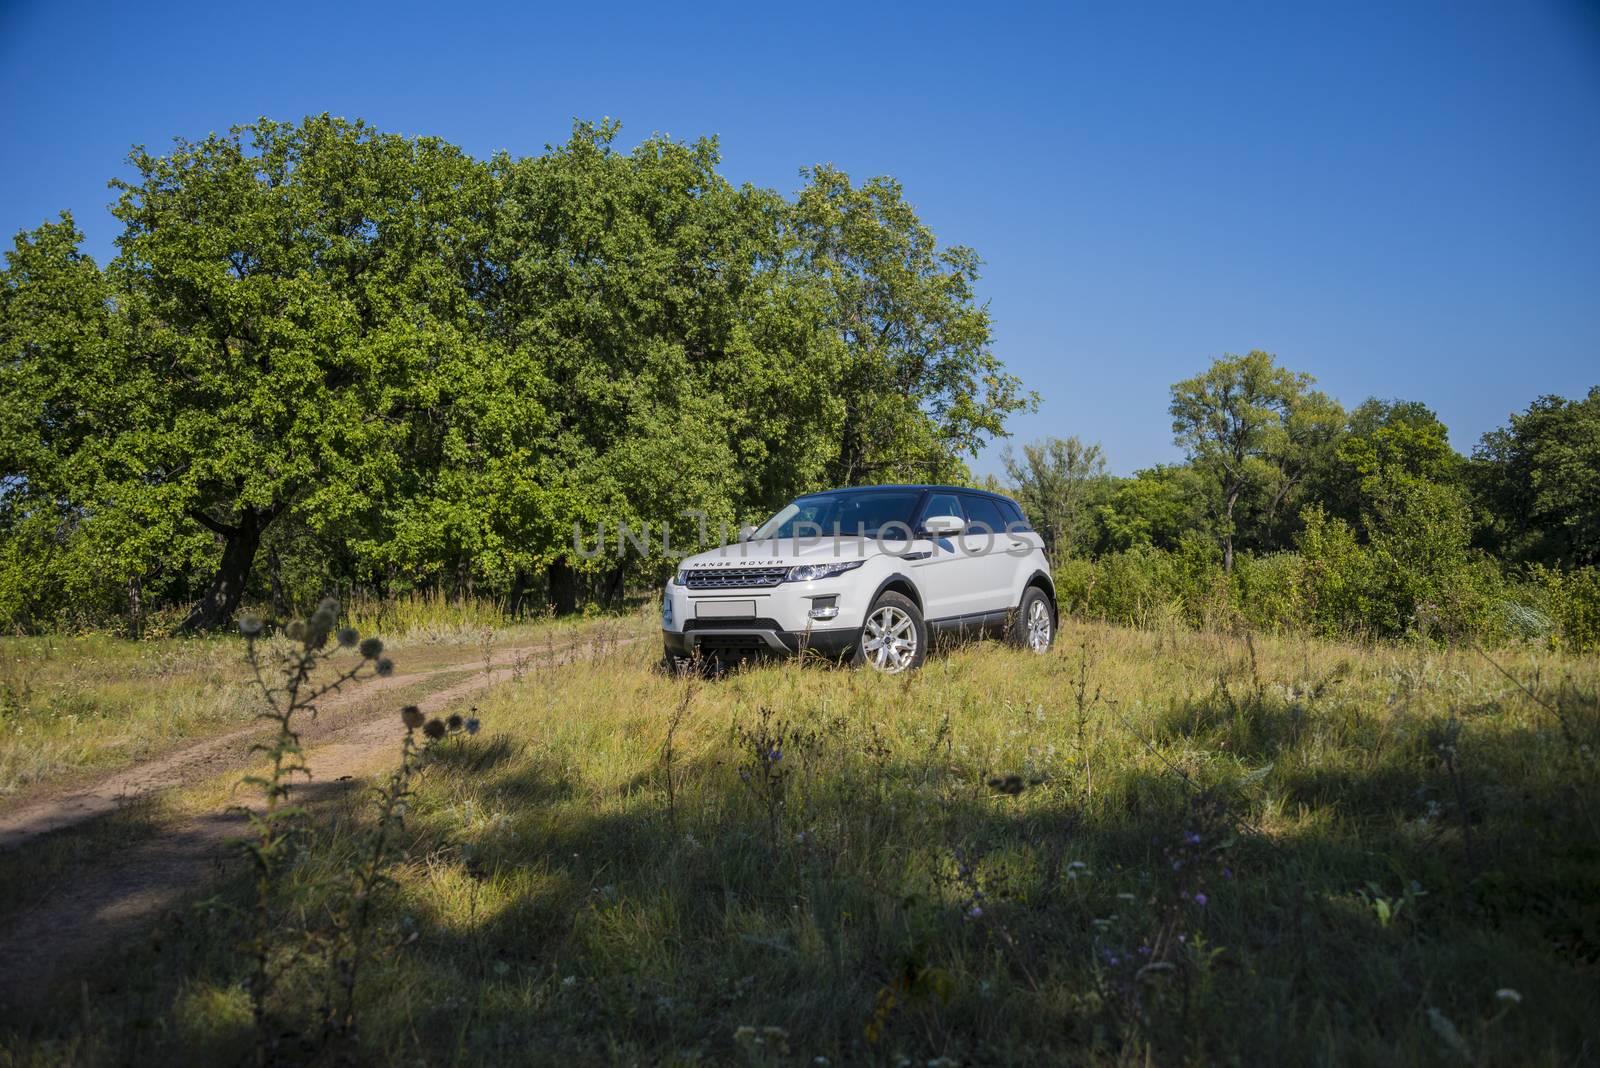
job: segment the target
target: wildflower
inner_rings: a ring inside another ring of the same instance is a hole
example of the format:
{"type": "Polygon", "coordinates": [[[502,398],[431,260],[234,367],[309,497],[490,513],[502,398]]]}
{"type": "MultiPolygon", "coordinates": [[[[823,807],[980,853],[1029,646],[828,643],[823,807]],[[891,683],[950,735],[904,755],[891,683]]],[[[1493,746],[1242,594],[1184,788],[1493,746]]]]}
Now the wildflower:
{"type": "Polygon", "coordinates": [[[451,732],[461,730],[464,724],[464,718],[458,713],[453,713],[447,718],[446,725],[451,732]]]}
{"type": "Polygon", "coordinates": [[[292,641],[300,642],[306,638],[307,632],[307,627],[303,620],[296,619],[290,622],[285,629],[286,636],[292,641]]]}
{"type": "Polygon", "coordinates": [[[349,648],[357,644],[360,639],[358,630],[353,627],[345,627],[338,630],[336,638],[341,647],[349,648]]]}
{"type": "Polygon", "coordinates": [[[974,904],[966,914],[967,921],[974,921],[983,917],[983,910],[980,905],[974,904]]]}
{"type": "Polygon", "coordinates": [[[264,626],[263,620],[259,616],[251,615],[245,615],[239,619],[239,628],[241,635],[247,639],[254,639],[262,633],[264,626]]]}
{"type": "Polygon", "coordinates": [[[378,658],[384,647],[383,642],[378,637],[369,637],[359,642],[359,651],[364,658],[370,660],[378,658]]]}
{"type": "Polygon", "coordinates": [[[1202,892],[1197,892],[1193,894],[1193,900],[1196,905],[1203,907],[1207,904],[1208,898],[1206,894],[1202,892]]]}
{"type": "Polygon", "coordinates": [[[415,729],[424,725],[425,718],[419,707],[415,705],[406,705],[401,712],[403,724],[409,729],[415,729]]]}
{"type": "Polygon", "coordinates": [[[427,721],[423,728],[423,732],[428,739],[436,740],[443,737],[446,733],[445,723],[436,717],[427,721]]]}
{"type": "Polygon", "coordinates": [[[1495,992],[1494,999],[1515,1004],[1519,1004],[1523,1000],[1522,996],[1517,990],[1509,988],[1501,988],[1495,992]]]}
{"type": "Polygon", "coordinates": [[[1192,845],[1199,845],[1202,839],[1200,834],[1196,832],[1189,832],[1186,836],[1186,841],[1192,845]]]}
{"type": "Polygon", "coordinates": [[[394,665],[391,659],[385,657],[377,659],[376,668],[376,673],[382,677],[387,677],[392,675],[394,670],[394,665]]]}
{"type": "Polygon", "coordinates": [[[475,717],[468,717],[465,722],[465,727],[466,733],[470,736],[475,735],[479,732],[481,724],[479,719],[475,717]]]}

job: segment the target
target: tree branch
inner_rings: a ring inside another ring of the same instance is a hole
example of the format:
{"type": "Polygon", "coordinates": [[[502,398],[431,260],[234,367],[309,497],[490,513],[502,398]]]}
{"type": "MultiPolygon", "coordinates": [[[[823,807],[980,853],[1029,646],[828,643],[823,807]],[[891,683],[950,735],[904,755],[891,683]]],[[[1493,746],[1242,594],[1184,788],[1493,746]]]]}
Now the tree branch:
{"type": "Polygon", "coordinates": [[[230,538],[237,536],[240,530],[236,527],[223,524],[213,519],[198,509],[189,509],[186,514],[193,519],[219,535],[230,538]]]}

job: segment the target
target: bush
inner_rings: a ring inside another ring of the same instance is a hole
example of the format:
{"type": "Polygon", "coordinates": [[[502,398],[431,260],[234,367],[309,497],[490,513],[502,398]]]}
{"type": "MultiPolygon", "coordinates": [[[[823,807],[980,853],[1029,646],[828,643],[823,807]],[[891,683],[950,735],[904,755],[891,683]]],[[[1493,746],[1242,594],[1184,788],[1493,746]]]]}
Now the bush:
{"type": "Polygon", "coordinates": [[[1524,581],[1514,589],[1515,604],[1526,610],[1536,612],[1550,623],[1545,638],[1553,645],[1577,652],[1600,650],[1600,568],[1586,567],[1563,571],[1536,564],[1530,567],[1524,581]]]}
{"type": "Polygon", "coordinates": [[[1224,574],[1215,547],[1195,538],[1170,551],[1143,546],[1094,558],[1064,560],[1055,571],[1061,607],[1078,616],[1146,629],[1177,623],[1200,627],[1231,627],[1241,622],[1262,631],[1361,639],[1471,639],[1489,644],[1532,640],[1579,652],[1600,648],[1600,569],[1587,568],[1564,572],[1536,566],[1518,583],[1509,583],[1494,560],[1466,548],[1467,530],[1458,500],[1435,493],[1436,486],[1399,486],[1382,517],[1372,519],[1372,542],[1364,544],[1355,528],[1315,507],[1306,510],[1295,550],[1262,556],[1238,555],[1232,575],[1224,574]]]}

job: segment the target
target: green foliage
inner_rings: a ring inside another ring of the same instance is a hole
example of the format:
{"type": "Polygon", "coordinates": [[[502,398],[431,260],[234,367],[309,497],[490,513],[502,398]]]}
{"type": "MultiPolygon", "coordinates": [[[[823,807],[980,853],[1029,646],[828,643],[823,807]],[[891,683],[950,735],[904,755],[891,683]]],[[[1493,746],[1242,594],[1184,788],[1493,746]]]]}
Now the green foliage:
{"type": "MultiPolygon", "coordinates": [[[[1057,584],[1063,606],[1082,615],[1144,628],[1176,620],[1203,626],[1230,626],[1240,622],[1261,630],[1379,638],[1473,638],[1497,642],[1514,635],[1504,616],[1505,583],[1496,565],[1468,548],[1471,522],[1460,491],[1410,476],[1397,476],[1382,486],[1376,507],[1364,523],[1365,541],[1352,526],[1315,506],[1305,509],[1293,552],[1238,556],[1230,573],[1205,541],[1189,539],[1173,552],[1142,546],[1057,568],[1057,584]]],[[[1585,641],[1587,610],[1570,608],[1560,617],[1571,632],[1570,641],[1585,641]]],[[[1590,592],[1577,581],[1572,595],[1557,594],[1552,598],[1568,605],[1590,592]]]]}
{"type": "Polygon", "coordinates": [[[826,467],[826,481],[836,485],[913,480],[965,480],[965,468],[955,462],[1004,430],[1005,418],[1036,403],[992,353],[990,317],[974,296],[981,261],[973,250],[957,245],[940,250],[892,178],[875,178],[859,186],[830,165],[806,170],[808,181],[788,215],[785,276],[792,281],[805,319],[794,328],[809,334],[827,384],[834,445],[826,467]]]}
{"type": "Polygon", "coordinates": [[[989,316],[974,296],[979,260],[969,248],[941,248],[889,178],[856,185],[837,169],[816,167],[794,200],[722,179],[717,142],[649,138],[628,153],[615,151],[616,123],[577,123],[568,142],[533,158],[477,161],[436,138],[407,139],[323,115],[292,124],[263,120],[156,154],[134,151],[135,179],[118,183],[119,255],[104,272],[84,256],[70,218],[19,237],[0,281],[0,606],[11,626],[30,629],[124,616],[134,632],[157,606],[192,603],[187,628],[215,627],[249,594],[285,614],[337,584],[391,595],[421,588],[498,594],[517,609],[536,587],[565,607],[580,583],[612,590],[662,569],[660,557],[582,559],[573,550],[574,525],[641,528],[676,520],[681,541],[690,508],[731,526],[818,484],[918,477],[965,478],[964,461],[1032,400],[991,352],[989,316]]]}
{"type": "Polygon", "coordinates": [[[1187,465],[1162,465],[1136,473],[1132,478],[1114,480],[1097,510],[1099,538],[1098,548],[1102,551],[1119,551],[1143,545],[1169,549],[1177,546],[1186,531],[1197,528],[1201,514],[1197,506],[1201,496],[1198,473],[1187,465]]]}
{"type": "Polygon", "coordinates": [[[1280,367],[1272,355],[1256,349],[1242,356],[1224,355],[1206,373],[1172,385],[1170,411],[1175,442],[1186,451],[1190,465],[1203,479],[1209,524],[1222,548],[1224,570],[1232,570],[1236,540],[1242,531],[1254,530],[1259,538],[1270,538],[1279,513],[1287,508],[1292,494],[1335,441],[1344,415],[1335,401],[1312,389],[1312,377],[1280,367]],[[1245,510],[1257,513],[1246,522],[1245,510]]]}
{"type": "Polygon", "coordinates": [[[1472,456],[1470,474],[1483,521],[1482,544],[1510,560],[1557,566],[1584,566],[1600,564],[1600,386],[1595,386],[1582,401],[1552,396],[1539,397],[1525,412],[1512,415],[1509,426],[1485,434],[1472,456]]]}
{"type": "Polygon", "coordinates": [[[1525,581],[1507,595],[1520,598],[1519,604],[1538,613],[1543,624],[1532,637],[1548,636],[1573,652],[1590,652],[1600,648],[1600,568],[1590,567],[1561,570],[1535,564],[1529,566],[1525,581]]]}
{"type": "Polygon", "coordinates": [[[1008,448],[1003,461],[1017,499],[1053,557],[1077,556],[1093,547],[1096,537],[1095,511],[1107,488],[1103,455],[1099,446],[1074,438],[1048,438],[1043,442],[1025,445],[1021,462],[1008,448]]]}
{"type": "Polygon", "coordinates": [[[1373,608],[1371,596],[1375,578],[1373,557],[1358,541],[1355,531],[1344,520],[1329,516],[1317,505],[1302,513],[1303,527],[1296,541],[1303,565],[1299,576],[1306,626],[1322,636],[1371,634],[1368,621],[1373,608]]]}

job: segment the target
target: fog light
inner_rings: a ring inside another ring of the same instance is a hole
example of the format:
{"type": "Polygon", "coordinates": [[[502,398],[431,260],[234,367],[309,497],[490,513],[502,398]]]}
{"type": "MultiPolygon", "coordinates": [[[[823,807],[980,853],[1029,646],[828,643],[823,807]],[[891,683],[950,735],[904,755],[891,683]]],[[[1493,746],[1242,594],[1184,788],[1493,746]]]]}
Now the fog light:
{"type": "Polygon", "coordinates": [[[673,622],[672,607],[672,599],[669,591],[664,597],[662,611],[662,619],[664,625],[669,625],[673,622]]]}
{"type": "Polygon", "coordinates": [[[830,620],[837,617],[839,611],[837,601],[837,594],[825,597],[812,598],[812,606],[808,613],[809,617],[814,620],[830,620]]]}

